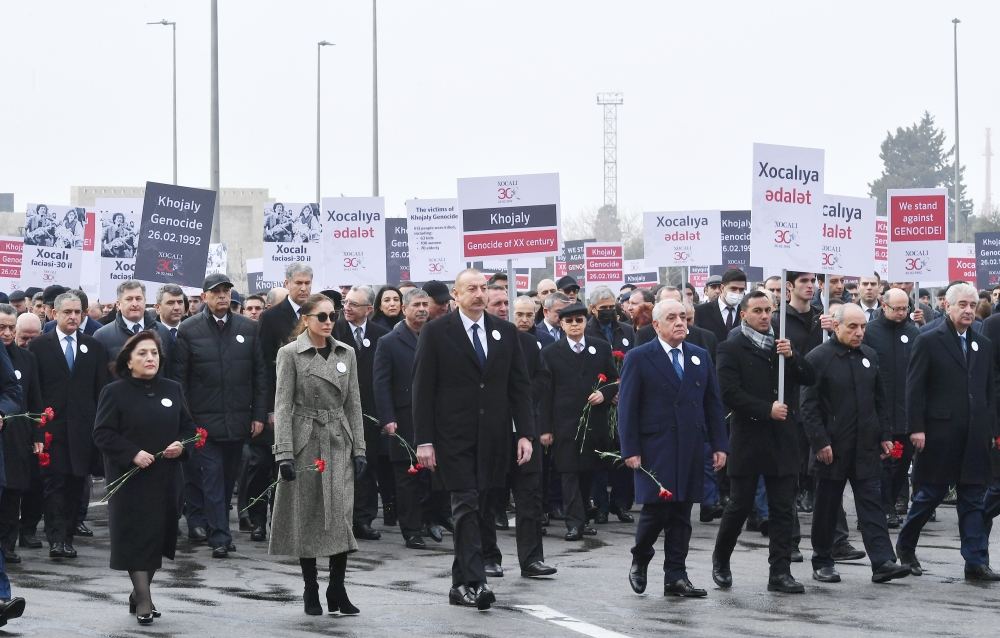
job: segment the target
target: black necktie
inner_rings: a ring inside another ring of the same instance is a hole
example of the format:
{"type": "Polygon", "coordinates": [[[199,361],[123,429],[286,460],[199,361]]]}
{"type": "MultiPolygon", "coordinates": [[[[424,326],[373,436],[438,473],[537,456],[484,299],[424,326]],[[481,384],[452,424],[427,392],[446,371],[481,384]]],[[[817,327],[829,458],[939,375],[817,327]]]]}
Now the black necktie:
{"type": "Polygon", "coordinates": [[[474,348],[480,363],[480,366],[484,368],[486,363],[486,354],[478,334],[479,324],[473,324],[472,326],[473,336],[472,336],[474,348]]]}
{"type": "Polygon", "coordinates": [[[726,329],[732,329],[734,325],[733,318],[734,320],[734,310],[731,306],[727,306],[727,310],[726,329]]]}
{"type": "Polygon", "coordinates": [[[172,342],[176,343],[177,333],[177,328],[170,328],[171,338],[172,342]]]}
{"type": "Polygon", "coordinates": [[[222,331],[225,327],[225,321],[221,320],[222,319],[217,319],[217,324],[220,331],[222,331]]]}
{"type": "Polygon", "coordinates": [[[135,323],[133,326],[133,334],[137,334],[139,333],[141,329],[141,325],[139,323],[135,323]]]}

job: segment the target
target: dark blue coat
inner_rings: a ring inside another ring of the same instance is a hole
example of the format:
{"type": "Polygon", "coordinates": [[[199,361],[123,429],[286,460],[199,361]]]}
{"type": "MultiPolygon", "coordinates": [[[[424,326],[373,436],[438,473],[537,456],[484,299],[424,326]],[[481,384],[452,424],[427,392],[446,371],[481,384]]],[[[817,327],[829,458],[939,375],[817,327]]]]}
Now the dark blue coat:
{"type": "MultiPolygon", "coordinates": [[[[723,410],[715,369],[706,350],[687,343],[682,346],[685,361],[683,382],[678,378],[669,357],[657,339],[632,349],[625,359],[620,382],[618,425],[622,457],[641,456],[643,466],[657,477],[662,485],[673,493],[675,502],[701,502],[703,493],[704,457],[704,442],[709,441],[713,451],[728,452],[728,443],[723,418],[723,410]]],[[[643,504],[660,502],[656,485],[642,471],[635,471],[636,501],[643,504]]]]}

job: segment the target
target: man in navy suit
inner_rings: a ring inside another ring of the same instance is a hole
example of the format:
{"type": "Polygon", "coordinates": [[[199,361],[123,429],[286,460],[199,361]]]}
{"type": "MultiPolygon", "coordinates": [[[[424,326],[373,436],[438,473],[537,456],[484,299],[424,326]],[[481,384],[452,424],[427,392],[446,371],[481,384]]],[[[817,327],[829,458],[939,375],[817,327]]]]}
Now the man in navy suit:
{"type": "Polygon", "coordinates": [[[730,331],[735,327],[739,326],[739,305],[745,293],[747,286],[746,274],[740,269],[729,269],[722,275],[722,293],[717,300],[710,300],[695,307],[694,325],[710,331],[716,336],[717,343],[722,343],[728,339],[730,331]]]}
{"type": "MultiPolygon", "coordinates": [[[[103,326],[100,323],[91,319],[88,315],[88,296],[80,289],[70,291],[64,288],[62,292],[72,292],[79,298],[83,307],[83,315],[78,330],[80,332],[87,335],[92,335],[103,326]]],[[[51,332],[56,327],[57,323],[54,318],[43,325],[43,333],[51,332]]]]}
{"type": "Polygon", "coordinates": [[[624,361],[619,398],[619,431],[622,455],[627,466],[635,470],[642,468],[656,476],[660,484],[673,495],[668,498],[645,472],[635,471],[636,501],[643,504],[638,524],[629,581],[634,591],[641,594],[646,588],[646,570],[655,552],[653,545],[664,530],[664,595],[704,597],[708,592],[694,587],[688,578],[685,564],[691,532],[690,516],[693,502],[701,502],[704,477],[701,458],[706,440],[710,443],[716,472],[725,466],[728,449],[721,399],[715,369],[706,350],[683,342],[687,333],[686,310],[680,302],[668,300],[659,302],[653,309],[653,322],[659,338],[632,350],[624,361]]]}
{"type": "Polygon", "coordinates": [[[570,298],[563,293],[557,292],[549,295],[545,300],[542,307],[543,319],[535,327],[535,333],[543,347],[556,341],[563,336],[559,321],[558,314],[561,309],[569,305],[571,302],[570,298]]]}

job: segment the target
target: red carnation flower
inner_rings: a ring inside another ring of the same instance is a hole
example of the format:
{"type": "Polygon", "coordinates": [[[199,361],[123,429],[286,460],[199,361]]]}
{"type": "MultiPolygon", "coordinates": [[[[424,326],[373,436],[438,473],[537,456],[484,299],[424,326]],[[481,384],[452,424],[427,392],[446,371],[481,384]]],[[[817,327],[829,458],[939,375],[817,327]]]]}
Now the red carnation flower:
{"type": "Polygon", "coordinates": [[[39,419],[39,427],[43,427],[47,424],[48,418],[45,414],[42,414],[39,419]]]}
{"type": "Polygon", "coordinates": [[[318,458],[313,462],[317,472],[322,473],[325,471],[326,463],[323,459],[318,458]]]}
{"type": "Polygon", "coordinates": [[[196,433],[199,438],[194,444],[194,448],[202,448],[204,447],[208,437],[207,429],[200,427],[196,428],[196,433]]]}
{"type": "Polygon", "coordinates": [[[414,465],[414,469],[416,469],[418,471],[425,469],[425,468],[426,467],[419,463],[417,463],[414,465]]]}
{"type": "Polygon", "coordinates": [[[890,453],[890,457],[894,459],[901,459],[903,455],[904,449],[903,444],[899,441],[894,441],[892,449],[890,453]]]}
{"type": "Polygon", "coordinates": [[[43,411],[43,415],[49,420],[53,420],[55,418],[55,414],[54,410],[50,407],[46,407],[43,411]]]}
{"type": "Polygon", "coordinates": [[[664,501],[671,501],[673,498],[673,494],[669,490],[665,488],[661,488],[658,494],[659,498],[664,501]]]}
{"type": "Polygon", "coordinates": [[[998,449],[1000,449],[1000,436],[998,436],[995,441],[995,444],[998,449]]]}
{"type": "Polygon", "coordinates": [[[418,473],[418,469],[415,466],[411,465],[407,470],[407,474],[411,475],[415,475],[418,473]]]}
{"type": "Polygon", "coordinates": [[[600,383],[605,383],[608,379],[606,375],[602,373],[600,373],[597,378],[600,383]]]}
{"type": "Polygon", "coordinates": [[[51,446],[53,438],[52,434],[49,432],[44,432],[44,448],[47,449],[51,446]]]}
{"type": "Polygon", "coordinates": [[[38,459],[39,466],[43,468],[48,467],[51,463],[51,459],[49,453],[43,451],[37,455],[38,459]]]}
{"type": "Polygon", "coordinates": [[[616,350],[612,352],[613,357],[617,360],[622,360],[626,357],[624,352],[619,350],[616,350]]]}

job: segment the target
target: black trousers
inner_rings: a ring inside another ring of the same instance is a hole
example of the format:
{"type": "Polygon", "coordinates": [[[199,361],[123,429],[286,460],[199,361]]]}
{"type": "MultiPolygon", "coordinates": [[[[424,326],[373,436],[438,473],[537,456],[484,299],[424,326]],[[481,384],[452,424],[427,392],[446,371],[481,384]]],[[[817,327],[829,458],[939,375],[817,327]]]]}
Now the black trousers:
{"type": "Polygon", "coordinates": [[[671,583],[682,578],[687,578],[686,561],[692,529],[690,519],[692,503],[661,502],[643,505],[636,528],[635,545],[632,549],[633,561],[648,564],[655,554],[654,546],[661,532],[664,532],[664,575],[665,583],[671,583]]]}
{"type": "Polygon", "coordinates": [[[901,437],[903,445],[903,455],[899,460],[888,457],[882,461],[882,499],[884,511],[887,515],[893,512],[897,501],[908,483],[908,472],[913,456],[913,447],[908,437],[901,437]]]}
{"type": "Polygon", "coordinates": [[[247,495],[248,490],[247,483],[247,464],[251,453],[249,443],[244,444],[237,483],[235,490],[237,493],[237,509],[241,520],[245,518],[249,519],[248,512],[242,512],[246,508],[251,497],[247,495]]]}
{"type": "Polygon", "coordinates": [[[88,475],[83,482],[81,493],[79,499],[79,503],[78,522],[82,522],[86,520],[88,514],[93,481],[93,477],[88,475]]]}
{"type": "Polygon", "coordinates": [[[29,489],[21,493],[20,512],[20,534],[32,536],[36,534],[38,525],[43,516],[43,489],[42,482],[37,464],[33,463],[31,471],[31,480],[29,489]]]}
{"type": "MultiPolygon", "coordinates": [[[[771,577],[790,573],[790,559],[797,522],[795,503],[797,493],[798,477],[794,474],[782,476],[764,476],[769,515],[769,561],[771,577]]],[[[741,476],[730,476],[730,499],[723,513],[715,545],[715,556],[724,564],[728,563],[743,526],[753,509],[759,475],[741,476]]]]}
{"type": "Polygon", "coordinates": [[[523,471],[521,466],[515,466],[510,475],[516,508],[515,519],[515,536],[519,563],[522,568],[536,561],[544,561],[542,530],[543,501],[542,494],[542,473],[537,471],[523,471]]]}
{"type": "Polygon", "coordinates": [[[382,503],[384,509],[386,505],[394,507],[396,502],[396,491],[394,470],[388,454],[380,454],[378,458],[377,473],[378,490],[382,503]]]}
{"type": "Polygon", "coordinates": [[[379,466],[379,457],[376,451],[365,453],[368,463],[366,471],[360,477],[356,477],[354,484],[355,494],[353,521],[354,526],[370,525],[377,515],[379,492],[378,480],[382,471],[379,466]]]}
{"type": "Polygon", "coordinates": [[[84,486],[85,477],[80,477],[69,474],[53,473],[47,473],[43,478],[43,493],[45,532],[49,543],[72,543],[78,521],[80,496],[84,486]]]}
{"type": "Polygon", "coordinates": [[[561,494],[561,487],[557,472],[555,471],[553,457],[550,448],[543,448],[542,465],[542,476],[543,506],[546,514],[556,509],[562,509],[563,501],[561,494]]]}
{"type": "MultiPolygon", "coordinates": [[[[251,500],[264,492],[275,479],[276,465],[272,452],[269,448],[261,445],[248,444],[244,449],[245,466],[244,464],[245,483],[241,484],[241,489],[238,500],[244,503],[243,508],[251,500]]],[[[251,506],[246,514],[249,518],[253,527],[266,528],[268,504],[270,499],[265,498],[251,506]]]]}
{"type": "Polygon", "coordinates": [[[6,551],[13,551],[18,540],[19,530],[19,515],[22,497],[22,491],[3,488],[0,498],[0,547],[6,551]]]}
{"type": "Polygon", "coordinates": [[[486,583],[484,565],[485,561],[500,563],[501,556],[496,543],[496,536],[492,519],[489,515],[491,509],[487,490],[481,491],[473,490],[450,491],[452,514],[454,518],[454,549],[455,553],[452,569],[452,578],[453,586],[464,585],[478,585],[486,583]]]}
{"type": "MultiPolygon", "coordinates": [[[[881,479],[877,476],[866,479],[850,479],[863,540],[873,571],[887,561],[894,561],[896,557],[888,531],[885,514],[882,507],[881,479]]],[[[836,520],[842,510],[843,493],[848,479],[833,479],[815,478],[815,498],[811,539],[814,552],[812,560],[813,568],[832,567],[835,563],[831,555],[835,542],[835,532],[836,520]]]]}
{"type": "Polygon", "coordinates": [[[426,524],[433,522],[427,514],[427,510],[431,493],[430,488],[430,476],[428,472],[419,472],[413,476],[407,472],[411,464],[407,461],[395,461],[390,465],[394,475],[395,495],[395,505],[400,531],[405,539],[421,535],[426,524]]]}
{"type": "Polygon", "coordinates": [[[566,526],[570,529],[584,526],[588,519],[586,514],[587,502],[590,496],[593,472],[589,471],[560,473],[560,478],[566,526]]]}

